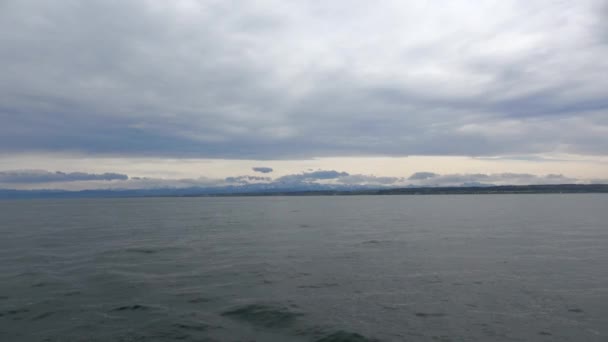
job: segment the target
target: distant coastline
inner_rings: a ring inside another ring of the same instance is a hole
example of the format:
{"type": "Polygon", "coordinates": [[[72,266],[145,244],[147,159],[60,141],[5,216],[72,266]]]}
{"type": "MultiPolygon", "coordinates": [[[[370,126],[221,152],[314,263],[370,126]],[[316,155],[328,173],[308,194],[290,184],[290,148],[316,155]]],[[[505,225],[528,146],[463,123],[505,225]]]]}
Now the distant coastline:
{"type": "Polygon", "coordinates": [[[55,190],[20,190],[0,189],[0,199],[8,200],[13,199],[78,198],[125,198],[158,197],[236,197],[269,196],[347,196],[370,195],[469,195],[492,194],[547,194],[598,193],[608,193],[608,184],[561,184],[557,185],[520,185],[486,186],[436,187],[379,188],[342,189],[323,189],[307,190],[286,188],[257,190],[233,188],[191,188],[173,189],[169,188],[157,189],[117,190],[87,190],[77,191],[55,190]]]}
{"type": "Polygon", "coordinates": [[[533,194],[588,193],[608,193],[608,184],[583,185],[581,184],[563,184],[559,185],[517,185],[470,187],[441,187],[397,188],[384,189],[362,190],[350,190],[346,191],[334,190],[288,192],[249,193],[219,194],[214,196],[283,196],[336,195],[441,195],[460,194],[464,195],[487,194],[533,194]]]}

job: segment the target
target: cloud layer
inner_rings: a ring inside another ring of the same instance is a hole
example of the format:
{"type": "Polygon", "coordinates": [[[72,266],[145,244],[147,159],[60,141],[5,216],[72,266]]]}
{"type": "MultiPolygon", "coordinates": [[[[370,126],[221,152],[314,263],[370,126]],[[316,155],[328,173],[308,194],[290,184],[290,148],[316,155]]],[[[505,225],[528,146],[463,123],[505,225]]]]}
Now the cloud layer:
{"type": "Polygon", "coordinates": [[[68,173],[37,170],[38,171],[0,171],[0,189],[54,189],[75,190],[98,189],[157,189],[162,188],[181,189],[186,188],[225,189],[232,192],[238,192],[244,189],[256,189],[275,190],[286,189],[315,190],[331,188],[357,188],[362,187],[373,188],[396,187],[478,186],[501,185],[562,184],[585,183],[590,182],[560,175],[551,174],[540,176],[524,173],[466,174],[440,174],[429,172],[418,172],[408,177],[385,177],[372,175],[356,174],[333,170],[319,170],[287,175],[275,178],[247,175],[217,179],[205,177],[172,179],[162,178],[134,177],[116,173],[92,174],[78,172],[68,173]]]}
{"type": "Polygon", "coordinates": [[[50,172],[45,170],[15,170],[11,171],[0,171],[0,184],[5,183],[9,184],[14,183],[42,183],[65,182],[90,181],[101,181],[126,180],[129,178],[127,175],[118,173],[112,173],[94,174],[82,172],[62,172],[58,171],[54,172],[50,172]]]}
{"type": "Polygon", "coordinates": [[[224,1],[92,0],[84,2],[60,1],[4,0],[0,5],[0,153],[78,151],[88,154],[256,159],[367,155],[493,155],[555,152],[604,155],[608,152],[608,25],[608,13],[602,1],[501,0],[476,2],[457,0],[434,7],[418,1],[383,1],[373,4],[363,1],[224,1]]]}

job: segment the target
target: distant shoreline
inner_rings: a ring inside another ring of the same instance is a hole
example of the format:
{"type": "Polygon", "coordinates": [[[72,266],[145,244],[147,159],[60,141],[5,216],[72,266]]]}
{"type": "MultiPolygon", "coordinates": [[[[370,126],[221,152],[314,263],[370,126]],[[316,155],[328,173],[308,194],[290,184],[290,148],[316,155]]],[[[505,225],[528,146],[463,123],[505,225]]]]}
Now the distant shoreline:
{"type": "Polygon", "coordinates": [[[346,191],[336,190],[302,191],[291,192],[287,191],[283,192],[230,193],[231,194],[217,194],[182,196],[184,197],[198,197],[202,196],[209,197],[246,196],[310,196],[317,195],[328,196],[341,195],[345,196],[368,195],[449,195],[458,194],[467,195],[490,194],[557,194],[590,193],[608,193],[608,184],[587,185],[571,184],[564,184],[560,185],[538,185],[504,186],[466,187],[431,187],[409,188],[376,189],[370,190],[350,190],[346,191]]]}
{"type": "Polygon", "coordinates": [[[463,187],[417,187],[373,189],[337,189],[321,190],[271,189],[260,191],[239,191],[233,188],[231,192],[219,189],[201,189],[197,188],[177,189],[151,189],[129,190],[91,190],[73,191],[51,190],[0,190],[0,199],[9,200],[13,199],[92,198],[132,198],[155,197],[256,197],[279,196],[348,196],[401,195],[462,195],[507,194],[541,194],[608,193],[608,184],[561,184],[559,185],[519,185],[463,187]]]}

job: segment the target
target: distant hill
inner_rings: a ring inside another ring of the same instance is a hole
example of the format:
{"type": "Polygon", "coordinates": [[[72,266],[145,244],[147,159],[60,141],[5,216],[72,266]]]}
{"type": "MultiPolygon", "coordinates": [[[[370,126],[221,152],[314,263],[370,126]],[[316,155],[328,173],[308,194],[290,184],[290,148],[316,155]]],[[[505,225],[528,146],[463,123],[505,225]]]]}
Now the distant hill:
{"type": "Polygon", "coordinates": [[[350,195],[430,195],[453,194],[526,194],[573,193],[608,193],[608,184],[595,184],[587,185],[579,184],[504,186],[472,186],[450,187],[422,187],[388,188],[345,187],[327,186],[316,184],[307,186],[280,188],[246,187],[187,188],[175,189],[168,188],[158,189],[118,190],[91,190],[75,191],[53,190],[0,190],[0,199],[72,198],[113,198],[136,197],[190,197],[213,196],[313,196],[350,195]]]}

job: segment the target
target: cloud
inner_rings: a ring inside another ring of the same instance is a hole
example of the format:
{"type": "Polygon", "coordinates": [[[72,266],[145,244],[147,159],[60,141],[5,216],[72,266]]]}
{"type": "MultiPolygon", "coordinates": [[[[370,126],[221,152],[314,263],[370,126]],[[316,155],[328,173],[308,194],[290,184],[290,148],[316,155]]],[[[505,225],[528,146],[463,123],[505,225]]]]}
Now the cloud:
{"type": "Polygon", "coordinates": [[[431,172],[417,172],[413,174],[407,179],[412,180],[422,180],[432,178],[439,176],[438,174],[431,172]]]}
{"type": "Polygon", "coordinates": [[[174,179],[139,177],[134,177],[127,179],[120,179],[108,181],[106,180],[83,180],[61,181],[56,181],[29,183],[0,183],[0,189],[9,189],[32,190],[39,189],[62,190],[123,190],[146,189],[174,189],[197,188],[212,188],[226,186],[230,184],[223,180],[204,177],[194,178],[174,179]]]}
{"type": "Polygon", "coordinates": [[[262,182],[270,182],[273,180],[269,177],[249,176],[238,176],[236,177],[229,177],[225,178],[225,181],[229,183],[246,184],[262,182]]]}
{"type": "Polygon", "coordinates": [[[269,173],[273,172],[273,168],[267,167],[254,167],[251,169],[255,172],[265,173],[269,173]]]}
{"type": "Polygon", "coordinates": [[[388,177],[369,175],[355,174],[357,175],[351,175],[343,176],[338,178],[338,182],[341,184],[360,185],[369,185],[367,186],[376,185],[380,186],[395,185],[398,183],[403,182],[403,178],[397,177],[388,177]]]}
{"type": "Polygon", "coordinates": [[[337,179],[343,177],[349,176],[349,173],[345,172],[341,172],[333,170],[316,170],[318,171],[306,172],[299,174],[294,174],[283,176],[277,179],[276,182],[281,183],[292,183],[309,182],[323,180],[330,180],[337,179]]]}
{"type": "Polygon", "coordinates": [[[70,172],[66,173],[60,171],[52,172],[44,170],[12,170],[10,171],[0,171],[0,183],[37,183],[60,182],[91,181],[101,181],[124,180],[128,179],[128,175],[117,173],[111,173],[95,174],[80,172],[70,172]]]}
{"type": "Polygon", "coordinates": [[[233,191],[271,189],[286,189],[313,190],[365,187],[369,188],[400,187],[416,186],[421,187],[454,186],[517,185],[544,184],[601,183],[600,179],[586,181],[557,174],[537,175],[525,173],[504,173],[440,174],[429,172],[417,172],[409,177],[388,177],[360,174],[351,174],[345,171],[329,170],[318,170],[286,175],[275,179],[268,177],[245,175],[218,179],[201,176],[196,178],[166,178],[132,177],[118,173],[93,174],[82,172],[53,172],[42,170],[18,170],[16,171],[0,171],[0,189],[57,189],[74,190],[97,189],[177,189],[194,188],[233,191]]]}
{"type": "Polygon", "coordinates": [[[235,159],[293,159],[328,156],[447,155],[486,156],[551,152],[606,155],[608,146],[608,80],[602,71],[608,69],[606,7],[602,1],[587,0],[572,2],[505,0],[480,3],[458,0],[431,10],[417,1],[387,1],[373,6],[361,1],[304,1],[287,3],[277,0],[259,2],[106,0],[92,0],[76,4],[66,1],[4,0],[0,6],[0,153],[77,151],[91,155],[195,157],[235,159]]]}
{"type": "Polygon", "coordinates": [[[442,175],[429,172],[417,172],[408,178],[410,185],[423,186],[468,186],[491,185],[521,185],[544,184],[564,184],[579,183],[580,180],[556,174],[538,175],[523,173],[503,173],[485,174],[481,173],[471,174],[448,174],[442,175]]]}

